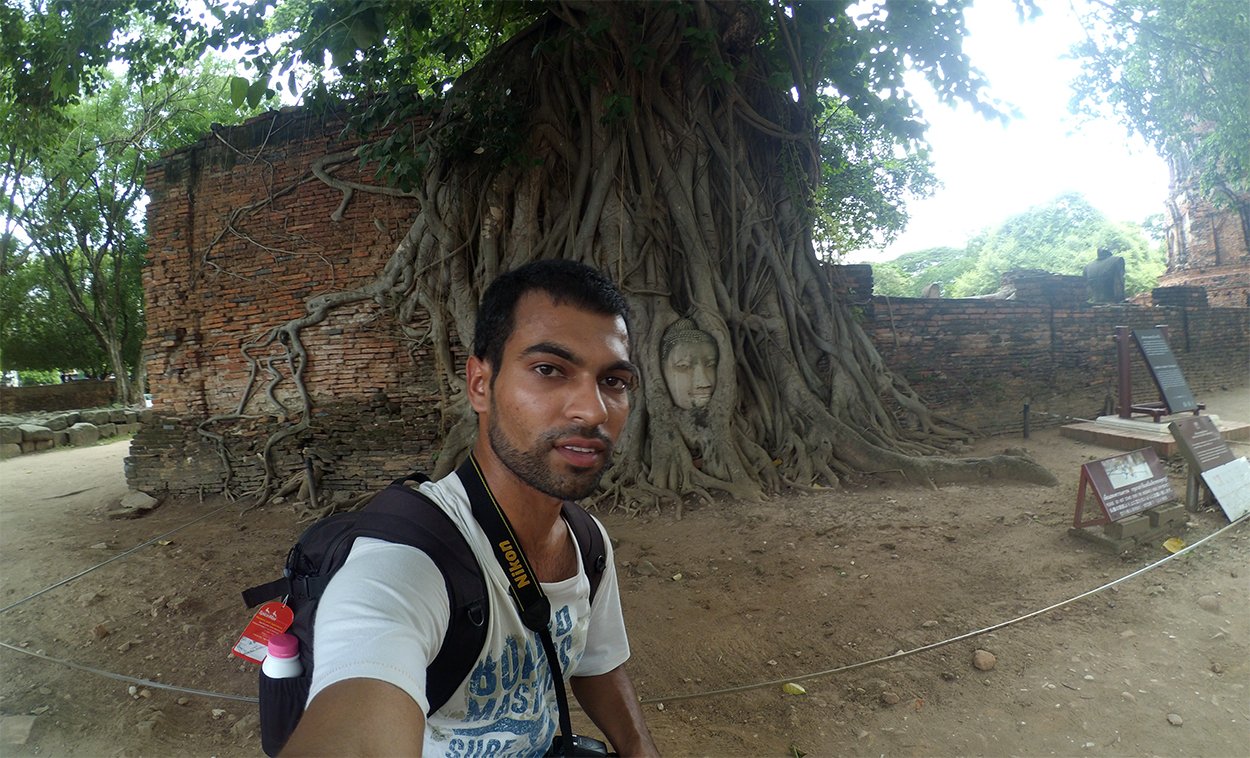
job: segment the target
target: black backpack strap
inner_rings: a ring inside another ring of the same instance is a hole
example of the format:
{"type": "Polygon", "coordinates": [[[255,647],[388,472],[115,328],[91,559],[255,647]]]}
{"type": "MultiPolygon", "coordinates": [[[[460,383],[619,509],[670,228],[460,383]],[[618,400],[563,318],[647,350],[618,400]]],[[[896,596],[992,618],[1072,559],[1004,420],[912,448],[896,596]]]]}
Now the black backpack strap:
{"type": "Polygon", "coordinates": [[[360,536],[373,537],[416,547],[427,554],[443,574],[451,611],[450,622],[438,653],[427,667],[426,693],[431,714],[446,703],[472,671],[486,642],[489,607],[486,580],[470,546],[459,529],[449,516],[426,496],[400,483],[388,487],[373,498],[362,511],[357,526],[360,536]]]}
{"type": "Polygon", "coordinates": [[[571,502],[565,502],[562,507],[562,516],[569,525],[576,540],[590,587],[589,601],[593,602],[607,564],[606,549],[602,531],[592,516],[580,506],[571,502]]]}

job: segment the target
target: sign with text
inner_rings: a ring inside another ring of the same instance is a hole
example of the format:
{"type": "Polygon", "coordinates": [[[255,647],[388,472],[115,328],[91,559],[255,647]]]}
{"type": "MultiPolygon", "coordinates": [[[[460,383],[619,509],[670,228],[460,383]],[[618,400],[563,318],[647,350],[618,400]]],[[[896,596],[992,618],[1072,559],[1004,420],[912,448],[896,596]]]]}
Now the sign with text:
{"type": "Polygon", "coordinates": [[[1206,471],[1200,475],[1230,521],[1235,521],[1250,513],[1250,461],[1242,457],[1206,471]]]}
{"type": "Polygon", "coordinates": [[[1210,417],[1198,416],[1176,420],[1168,424],[1169,430],[1176,441],[1188,463],[1195,471],[1205,472],[1233,461],[1235,456],[1210,417]]]}
{"type": "Polygon", "coordinates": [[[1174,501],[1176,496],[1165,470],[1153,448],[1144,448],[1139,450],[1084,464],[1082,468],[1074,526],[1081,527],[1110,523],[1127,517],[1151,507],[1174,501]],[[1088,520],[1084,516],[1084,504],[1087,487],[1092,487],[1096,499],[1103,514],[1088,520]]]}
{"type": "Polygon", "coordinates": [[[1155,328],[1133,330],[1133,335],[1149,371],[1170,413],[1178,413],[1197,410],[1197,403],[1161,330],[1155,328]]]}

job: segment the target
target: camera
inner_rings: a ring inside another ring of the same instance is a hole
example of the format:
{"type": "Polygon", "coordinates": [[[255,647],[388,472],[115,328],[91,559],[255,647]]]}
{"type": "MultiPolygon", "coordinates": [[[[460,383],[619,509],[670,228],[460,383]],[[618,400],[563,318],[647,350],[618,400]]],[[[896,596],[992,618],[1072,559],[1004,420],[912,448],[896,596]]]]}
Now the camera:
{"type": "MultiPolygon", "coordinates": [[[[572,750],[569,755],[581,758],[604,757],[609,755],[606,744],[598,740],[588,737],[576,735],[572,735],[572,750]]],[[[546,755],[555,758],[565,755],[564,748],[565,735],[556,735],[546,755]]]]}

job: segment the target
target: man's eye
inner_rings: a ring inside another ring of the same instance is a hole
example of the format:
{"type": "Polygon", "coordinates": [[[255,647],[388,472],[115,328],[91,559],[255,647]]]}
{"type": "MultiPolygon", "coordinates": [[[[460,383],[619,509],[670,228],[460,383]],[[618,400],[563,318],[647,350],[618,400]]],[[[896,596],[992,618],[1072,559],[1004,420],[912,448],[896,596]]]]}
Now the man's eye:
{"type": "Polygon", "coordinates": [[[608,388],[614,390],[625,390],[631,388],[631,382],[625,378],[614,376],[608,376],[603,379],[603,384],[608,388]]]}
{"type": "Polygon", "coordinates": [[[559,374],[559,370],[555,366],[548,364],[539,364],[533,369],[542,376],[555,376],[559,374]]]}

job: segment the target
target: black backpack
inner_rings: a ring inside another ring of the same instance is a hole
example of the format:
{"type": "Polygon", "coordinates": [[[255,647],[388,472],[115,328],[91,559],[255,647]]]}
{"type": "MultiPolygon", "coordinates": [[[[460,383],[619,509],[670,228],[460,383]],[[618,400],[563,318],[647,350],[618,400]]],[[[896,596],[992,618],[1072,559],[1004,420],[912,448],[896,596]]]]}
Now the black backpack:
{"type": "MultiPolygon", "coordinates": [[[[430,715],[443,705],[466,679],[485,645],[489,607],[485,577],[471,549],[452,519],[426,496],[404,483],[429,481],[420,473],[396,481],[373,497],[361,510],[328,516],[311,525],[289,551],[282,578],[245,590],[242,594],[248,608],[274,598],[283,598],[294,613],[294,620],[287,632],[298,637],[303,673],[298,677],[274,680],[260,674],[259,694],[262,748],[268,756],[276,756],[298,724],[305,708],[313,671],[313,633],[316,608],[330,580],[345,561],[356,537],[376,538],[419,548],[433,560],[443,574],[452,615],[438,655],[428,666],[426,690],[430,715]]],[[[603,535],[591,516],[576,504],[565,502],[561,513],[575,536],[593,600],[607,563],[603,535]]]]}

